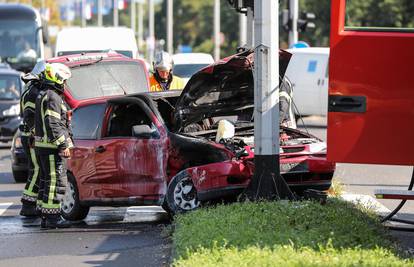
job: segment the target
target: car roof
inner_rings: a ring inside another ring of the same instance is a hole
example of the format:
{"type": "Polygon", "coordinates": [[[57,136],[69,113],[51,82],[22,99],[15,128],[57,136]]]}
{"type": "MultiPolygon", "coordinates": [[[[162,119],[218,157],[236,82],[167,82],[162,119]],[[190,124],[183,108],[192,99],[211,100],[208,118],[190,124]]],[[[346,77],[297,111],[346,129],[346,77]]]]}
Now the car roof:
{"type": "Polygon", "coordinates": [[[329,47],[309,47],[307,48],[299,48],[287,49],[287,51],[293,54],[325,54],[329,55],[330,49],[329,47]]]}
{"type": "Polygon", "coordinates": [[[210,54],[204,53],[179,53],[173,55],[173,60],[175,65],[180,64],[210,64],[214,63],[214,59],[213,58],[210,54]]]}
{"type": "Polygon", "coordinates": [[[62,63],[70,67],[75,66],[81,64],[85,64],[95,62],[96,60],[109,61],[130,61],[139,62],[145,66],[145,61],[142,59],[133,59],[125,56],[114,51],[110,51],[107,53],[87,53],[68,55],[50,58],[46,61],[49,63],[62,63]]]}

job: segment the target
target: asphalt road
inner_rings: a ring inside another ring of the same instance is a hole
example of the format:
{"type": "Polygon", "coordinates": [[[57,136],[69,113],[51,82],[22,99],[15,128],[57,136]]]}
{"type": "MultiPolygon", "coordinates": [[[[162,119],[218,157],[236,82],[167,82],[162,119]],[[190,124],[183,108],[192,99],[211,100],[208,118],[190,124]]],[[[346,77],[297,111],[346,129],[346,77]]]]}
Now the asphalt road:
{"type": "MultiPolygon", "coordinates": [[[[0,150],[0,266],[139,266],[164,266],[168,265],[171,242],[167,236],[168,226],[165,215],[160,209],[154,207],[140,208],[93,208],[85,221],[65,230],[41,231],[38,226],[40,222],[23,220],[18,214],[20,207],[20,197],[24,184],[15,184],[11,174],[9,146],[1,145],[0,150]]],[[[348,164],[337,164],[337,169],[333,178],[343,183],[345,192],[374,196],[374,189],[381,188],[394,188],[405,189],[408,185],[413,167],[348,164]]],[[[326,140],[326,119],[322,117],[310,117],[304,119],[310,133],[326,140]]],[[[393,235],[400,240],[407,250],[414,249],[414,234],[407,232],[401,232],[393,231],[393,235]]],[[[414,203],[408,202],[400,216],[414,220],[414,203]]],[[[382,204],[390,210],[395,209],[398,201],[380,200],[382,204]]]]}

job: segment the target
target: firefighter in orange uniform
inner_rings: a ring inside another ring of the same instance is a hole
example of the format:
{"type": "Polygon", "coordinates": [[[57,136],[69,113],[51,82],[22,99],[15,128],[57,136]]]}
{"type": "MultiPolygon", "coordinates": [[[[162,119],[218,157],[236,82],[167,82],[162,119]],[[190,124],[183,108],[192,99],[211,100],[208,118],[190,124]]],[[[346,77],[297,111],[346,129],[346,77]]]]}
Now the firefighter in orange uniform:
{"type": "Polygon", "coordinates": [[[150,91],[155,92],[171,90],[181,90],[184,88],[184,84],[183,80],[179,77],[172,75],[173,62],[172,57],[166,52],[162,51],[156,55],[155,61],[153,64],[154,72],[150,79],[150,91]]]}

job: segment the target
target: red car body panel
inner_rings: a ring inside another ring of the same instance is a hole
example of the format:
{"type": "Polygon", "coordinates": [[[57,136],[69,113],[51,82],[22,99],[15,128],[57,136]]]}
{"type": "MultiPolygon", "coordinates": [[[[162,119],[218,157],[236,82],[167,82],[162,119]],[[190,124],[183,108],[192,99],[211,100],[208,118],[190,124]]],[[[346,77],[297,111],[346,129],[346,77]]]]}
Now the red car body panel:
{"type": "MultiPolygon", "coordinates": [[[[249,182],[254,172],[254,164],[253,162],[254,154],[250,149],[250,147],[245,147],[249,154],[250,155],[240,160],[232,160],[185,169],[191,178],[197,190],[197,192],[202,193],[205,191],[224,189],[228,187],[240,186],[241,188],[245,188],[249,182]]],[[[303,185],[303,183],[313,183],[316,181],[321,181],[321,183],[331,183],[331,176],[325,179],[321,179],[320,174],[332,174],[335,170],[335,163],[328,162],[323,154],[319,157],[308,152],[307,154],[303,153],[292,153],[284,154],[280,160],[281,170],[281,174],[294,173],[312,173],[317,174],[312,177],[307,177],[307,181],[300,179],[300,176],[290,178],[286,178],[289,185],[303,185]],[[297,166],[300,164],[307,167],[298,171],[292,170],[292,166],[297,166]],[[289,167],[289,171],[284,170],[287,164],[289,167]]]]}
{"type": "Polygon", "coordinates": [[[332,8],[331,19],[331,42],[329,76],[330,109],[332,105],[331,96],[342,97],[361,96],[366,98],[366,112],[328,112],[328,160],[336,162],[408,165],[413,165],[414,159],[414,142],[410,142],[414,135],[414,115],[413,111],[414,103],[414,77],[410,63],[414,61],[414,54],[412,50],[414,46],[414,32],[393,31],[388,32],[384,29],[364,29],[346,28],[345,22],[346,14],[346,0],[331,1],[332,8]]]}

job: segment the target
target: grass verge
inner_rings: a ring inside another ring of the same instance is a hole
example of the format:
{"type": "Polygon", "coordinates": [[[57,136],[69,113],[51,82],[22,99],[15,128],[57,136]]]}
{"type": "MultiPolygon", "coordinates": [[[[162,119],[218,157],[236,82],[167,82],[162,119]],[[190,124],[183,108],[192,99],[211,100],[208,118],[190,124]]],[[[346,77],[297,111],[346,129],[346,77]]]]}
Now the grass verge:
{"type": "Polygon", "coordinates": [[[414,266],[414,261],[410,259],[404,259],[395,246],[375,215],[365,209],[361,209],[350,203],[333,198],[325,206],[312,202],[293,202],[281,201],[277,202],[239,203],[218,206],[214,208],[201,209],[191,213],[177,216],[176,221],[176,228],[173,235],[174,247],[174,266],[414,266]]]}

